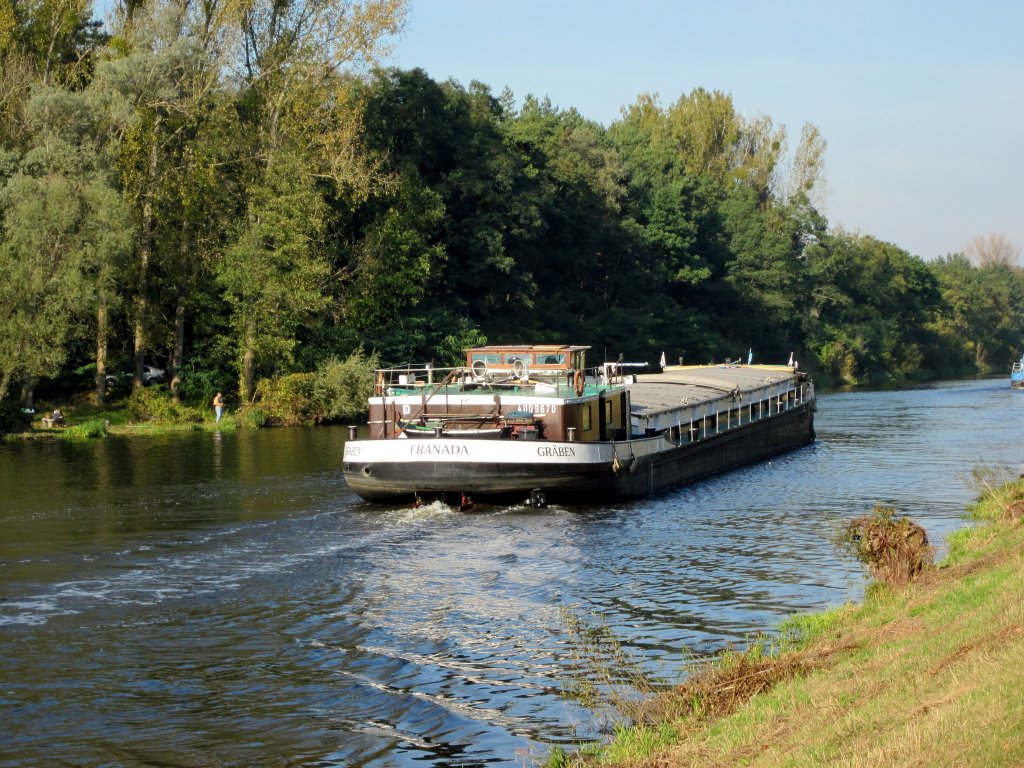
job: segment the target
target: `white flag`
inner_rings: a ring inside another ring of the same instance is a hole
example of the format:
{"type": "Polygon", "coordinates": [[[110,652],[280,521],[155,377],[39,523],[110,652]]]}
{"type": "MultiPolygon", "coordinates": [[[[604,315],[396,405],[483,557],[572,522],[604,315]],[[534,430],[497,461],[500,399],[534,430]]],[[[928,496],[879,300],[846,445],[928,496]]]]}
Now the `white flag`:
{"type": "Polygon", "coordinates": [[[660,362],[660,367],[663,369],[667,367],[665,352],[663,351],[661,355],[660,362]]]}

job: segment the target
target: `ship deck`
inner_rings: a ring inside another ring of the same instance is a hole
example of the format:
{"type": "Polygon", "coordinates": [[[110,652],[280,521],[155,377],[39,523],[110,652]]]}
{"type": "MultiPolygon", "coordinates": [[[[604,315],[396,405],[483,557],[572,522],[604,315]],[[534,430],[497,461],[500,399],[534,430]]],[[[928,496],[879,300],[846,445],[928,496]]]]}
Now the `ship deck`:
{"type": "Polygon", "coordinates": [[[791,367],[779,365],[740,365],[736,366],[672,366],[657,374],[639,374],[635,383],[630,386],[631,400],[631,410],[634,416],[651,416],[718,399],[737,391],[744,393],[759,389],[767,385],[794,380],[794,371],[791,367]]]}

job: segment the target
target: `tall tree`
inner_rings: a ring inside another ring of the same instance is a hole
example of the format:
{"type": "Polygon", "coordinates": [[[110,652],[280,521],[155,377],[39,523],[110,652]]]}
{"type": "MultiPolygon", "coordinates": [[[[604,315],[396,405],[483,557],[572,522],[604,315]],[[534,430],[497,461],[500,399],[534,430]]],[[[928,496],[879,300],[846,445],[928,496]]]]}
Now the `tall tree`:
{"type": "Polygon", "coordinates": [[[254,0],[243,5],[240,18],[241,44],[233,63],[241,84],[240,105],[249,154],[244,167],[247,228],[239,230],[220,268],[220,281],[229,291],[239,368],[239,396],[247,401],[252,398],[257,365],[263,360],[273,360],[293,348],[298,306],[310,311],[325,307],[325,299],[315,300],[312,281],[319,275],[324,284],[314,287],[323,298],[327,293],[326,279],[330,267],[322,247],[323,213],[314,179],[328,185],[331,191],[358,197],[365,194],[374,173],[354,151],[360,131],[357,111],[350,100],[351,90],[343,75],[346,70],[373,61],[386,47],[388,36],[400,30],[405,10],[404,0],[301,0],[285,5],[267,0],[254,0]],[[289,309],[262,327],[239,296],[289,309]],[[296,279],[263,281],[284,263],[294,272],[296,279]],[[248,287],[243,291],[238,276],[248,275],[248,287]]]}
{"type": "Polygon", "coordinates": [[[976,235],[970,241],[964,251],[965,255],[974,263],[981,267],[1000,265],[1005,266],[1019,265],[1021,247],[1004,234],[994,232],[983,235],[976,235]]]}
{"type": "Polygon", "coordinates": [[[43,87],[37,89],[25,113],[33,137],[32,145],[3,189],[4,236],[0,242],[0,258],[11,278],[0,301],[6,321],[0,334],[5,350],[0,395],[7,389],[11,375],[21,375],[28,381],[53,374],[65,360],[68,342],[78,325],[88,324],[88,312],[96,312],[97,333],[97,394],[102,402],[102,365],[105,352],[105,314],[112,292],[110,286],[118,261],[130,241],[130,227],[108,175],[97,140],[92,106],[84,94],[43,87]]]}
{"type": "Polygon", "coordinates": [[[302,159],[278,151],[273,158],[258,186],[250,191],[248,210],[237,238],[226,251],[218,278],[230,305],[238,342],[239,393],[247,403],[254,396],[257,367],[262,363],[271,365],[288,360],[293,352],[298,324],[325,306],[322,284],[328,273],[328,265],[318,254],[323,217],[322,204],[302,159]]]}

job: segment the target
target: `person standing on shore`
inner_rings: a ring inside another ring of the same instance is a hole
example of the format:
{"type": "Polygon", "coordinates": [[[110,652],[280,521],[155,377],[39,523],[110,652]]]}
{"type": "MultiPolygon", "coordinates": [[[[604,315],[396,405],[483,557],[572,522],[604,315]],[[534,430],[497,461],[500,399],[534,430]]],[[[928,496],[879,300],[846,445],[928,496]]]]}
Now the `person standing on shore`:
{"type": "Polygon", "coordinates": [[[218,390],[213,400],[213,404],[216,414],[216,422],[220,421],[222,416],[225,404],[222,393],[218,390]]]}

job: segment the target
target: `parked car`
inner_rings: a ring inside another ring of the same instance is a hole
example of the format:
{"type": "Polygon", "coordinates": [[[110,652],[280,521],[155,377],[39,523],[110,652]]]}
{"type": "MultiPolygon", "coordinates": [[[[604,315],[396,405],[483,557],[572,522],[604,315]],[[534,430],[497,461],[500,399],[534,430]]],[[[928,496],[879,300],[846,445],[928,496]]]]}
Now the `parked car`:
{"type": "MultiPolygon", "coordinates": [[[[160,383],[164,381],[165,371],[144,363],[142,374],[142,380],[145,385],[149,385],[155,383],[160,383]]],[[[113,386],[122,383],[127,383],[133,378],[134,374],[130,373],[114,373],[105,375],[106,382],[108,386],[113,386]]]]}
{"type": "Polygon", "coordinates": [[[164,369],[159,369],[149,365],[143,365],[143,382],[146,384],[158,383],[163,382],[165,373],[164,369]]]}

